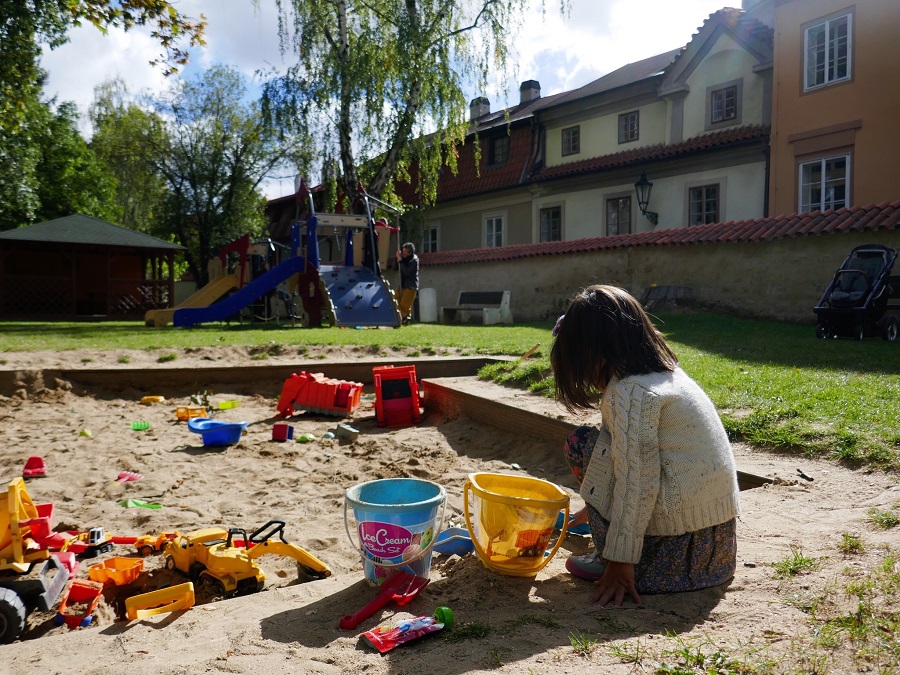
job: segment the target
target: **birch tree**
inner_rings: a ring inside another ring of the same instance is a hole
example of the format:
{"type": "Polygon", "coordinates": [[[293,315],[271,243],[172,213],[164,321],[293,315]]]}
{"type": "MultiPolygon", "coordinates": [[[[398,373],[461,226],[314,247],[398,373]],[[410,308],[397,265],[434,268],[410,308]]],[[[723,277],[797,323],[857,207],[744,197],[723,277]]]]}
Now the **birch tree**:
{"type": "MultiPolygon", "coordinates": [[[[455,169],[455,146],[466,138],[467,126],[467,87],[483,93],[490,78],[510,73],[510,46],[530,4],[527,0],[278,0],[281,49],[297,58],[286,75],[271,82],[263,96],[264,109],[276,120],[304,119],[317,138],[319,157],[339,157],[345,194],[354,195],[359,181],[371,195],[381,196],[397,177],[414,183],[424,203],[434,200],[438,175],[445,162],[455,169]],[[413,157],[417,168],[415,177],[408,174],[413,157]]],[[[569,0],[559,0],[559,9],[564,12],[569,0]]]]}

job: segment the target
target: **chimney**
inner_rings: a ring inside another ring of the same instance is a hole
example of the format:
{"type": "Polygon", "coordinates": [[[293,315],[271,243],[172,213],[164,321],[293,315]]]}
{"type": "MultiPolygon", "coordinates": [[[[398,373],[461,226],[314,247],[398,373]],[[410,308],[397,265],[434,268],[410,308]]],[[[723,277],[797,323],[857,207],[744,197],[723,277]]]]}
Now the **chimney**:
{"type": "Polygon", "coordinates": [[[520,87],[520,105],[540,98],[540,83],[535,80],[529,80],[522,83],[520,87]]]}
{"type": "Polygon", "coordinates": [[[490,103],[488,98],[482,96],[474,99],[470,103],[470,120],[473,121],[485,115],[490,113],[490,103]]]}

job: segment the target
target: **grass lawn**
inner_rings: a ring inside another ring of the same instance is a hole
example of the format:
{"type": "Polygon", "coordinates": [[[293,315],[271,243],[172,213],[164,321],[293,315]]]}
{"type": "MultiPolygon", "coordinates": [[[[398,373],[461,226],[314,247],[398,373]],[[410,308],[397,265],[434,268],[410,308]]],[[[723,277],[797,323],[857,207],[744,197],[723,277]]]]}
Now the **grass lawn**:
{"type": "MultiPolygon", "coordinates": [[[[685,370],[701,384],[715,403],[730,434],[760,446],[812,456],[828,457],[855,466],[900,472],[900,345],[879,340],[817,340],[813,327],[769,321],[759,321],[706,312],[661,314],[654,318],[679,357],[685,370]]],[[[528,360],[487,366],[481,376],[549,395],[553,392],[548,359],[551,323],[506,326],[449,326],[421,323],[401,329],[302,329],[260,324],[203,325],[185,329],[153,329],[136,322],[76,323],[0,322],[0,367],[3,351],[87,349],[172,349],[211,346],[305,345],[310,346],[375,346],[417,351],[423,355],[440,354],[443,348],[454,348],[464,354],[521,355],[537,344],[541,345],[528,360]]]]}

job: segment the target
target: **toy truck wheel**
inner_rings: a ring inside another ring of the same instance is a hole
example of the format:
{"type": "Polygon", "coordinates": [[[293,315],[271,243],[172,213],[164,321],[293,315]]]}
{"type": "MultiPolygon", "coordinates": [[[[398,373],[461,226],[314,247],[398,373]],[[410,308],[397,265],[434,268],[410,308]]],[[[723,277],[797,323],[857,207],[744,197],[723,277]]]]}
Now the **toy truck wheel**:
{"type": "Polygon", "coordinates": [[[20,637],[24,631],[25,627],[26,609],[20,597],[12,589],[0,588],[0,643],[5,644],[11,643],[20,637]]]}
{"type": "Polygon", "coordinates": [[[176,570],[176,565],[175,560],[173,556],[169,555],[170,556],[166,556],[165,565],[168,570],[172,571],[176,570]]]}
{"type": "Polygon", "coordinates": [[[206,585],[212,595],[225,598],[226,594],[225,588],[223,583],[208,573],[202,573],[199,580],[201,584],[206,585]]]}
{"type": "Polygon", "coordinates": [[[142,557],[146,557],[152,555],[155,551],[154,547],[150,545],[146,544],[141,546],[138,552],[142,557]]]}

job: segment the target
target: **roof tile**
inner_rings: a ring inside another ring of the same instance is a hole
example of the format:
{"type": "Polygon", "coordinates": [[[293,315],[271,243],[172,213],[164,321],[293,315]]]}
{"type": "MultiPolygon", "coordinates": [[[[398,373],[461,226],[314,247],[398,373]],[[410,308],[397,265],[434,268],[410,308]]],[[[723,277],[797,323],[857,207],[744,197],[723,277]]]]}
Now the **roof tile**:
{"type": "Polygon", "coordinates": [[[673,245],[693,245],[707,243],[768,241],[781,238],[795,238],[848,231],[848,223],[855,231],[900,230],[900,200],[873,205],[859,206],[834,210],[782,215],[772,217],[657,230],[646,232],[572,240],[419,254],[423,265],[471,264],[504,261],[531,257],[635,247],[673,245]]]}

